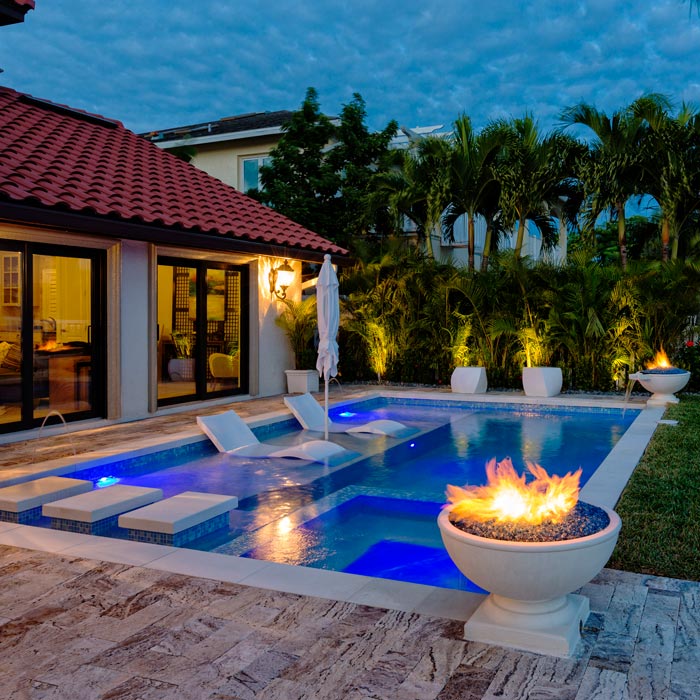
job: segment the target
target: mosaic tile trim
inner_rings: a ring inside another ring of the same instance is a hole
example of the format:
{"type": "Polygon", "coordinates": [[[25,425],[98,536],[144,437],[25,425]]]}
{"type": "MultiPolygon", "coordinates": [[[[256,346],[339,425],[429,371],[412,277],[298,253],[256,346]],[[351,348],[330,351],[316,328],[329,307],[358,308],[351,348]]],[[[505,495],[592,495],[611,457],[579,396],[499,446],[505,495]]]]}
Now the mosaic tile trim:
{"type": "Polygon", "coordinates": [[[106,535],[118,525],[118,515],[114,515],[94,522],[88,522],[59,518],[51,518],[51,528],[75,533],[97,535],[106,535]]]}
{"type": "Polygon", "coordinates": [[[265,425],[253,428],[253,432],[261,441],[265,441],[267,439],[287,432],[299,430],[299,424],[296,418],[290,418],[265,425]]]}
{"type": "Polygon", "coordinates": [[[179,547],[217,530],[228,526],[229,517],[228,513],[224,513],[207,520],[201,523],[174,534],[164,533],[129,528],[129,539],[133,541],[179,547]]]}
{"type": "Polygon", "coordinates": [[[0,521],[21,524],[26,524],[40,518],[42,513],[42,506],[38,506],[36,507],[19,512],[0,510],[0,521]]]}
{"type": "MultiPolygon", "coordinates": [[[[367,409],[387,408],[393,405],[420,406],[442,408],[447,408],[454,406],[464,409],[499,411],[530,412],[538,414],[557,413],[599,413],[617,415],[623,412],[622,408],[568,405],[544,405],[536,403],[507,403],[463,401],[450,401],[434,399],[387,397],[386,398],[372,399],[365,402],[359,402],[354,406],[361,406],[367,409]]],[[[639,410],[643,407],[636,405],[630,405],[627,410],[639,410]]]]}

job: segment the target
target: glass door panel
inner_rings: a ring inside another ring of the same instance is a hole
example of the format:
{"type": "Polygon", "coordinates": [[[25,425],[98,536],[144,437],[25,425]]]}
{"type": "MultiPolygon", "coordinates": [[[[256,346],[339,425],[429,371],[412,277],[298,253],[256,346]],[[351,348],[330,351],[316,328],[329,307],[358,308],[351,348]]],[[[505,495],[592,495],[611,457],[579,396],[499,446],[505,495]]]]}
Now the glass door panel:
{"type": "Polygon", "coordinates": [[[166,401],[196,394],[195,358],[197,307],[197,269],[192,267],[164,264],[158,264],[158,353],[158,401],[166,401]]]}
{"type": "Polygon", "coordinates": [[[246,359],[244,355],[246,344],[243,334],[247,325],[241,292],[246,288],[245,270],[214,262],[177,260],[163,257],[158,262],[157,327],[157,354],[158,404],[164,405],[181,401],[238,393],[247,390],[246,359]]]}
{"type": "Polygon", "coordinates": [[[21,372],[22,348],[21,344],[22,316],[22,307],[21,302],[23,295],[22,279],[23,257],[21,252],[0,251],[1,274],[0,321],[0,424],[15,423],[21,420],[22,396],[22,377],[21,372]]]}
{"type": "Polygon", "coordinates": [[[241,274],[236,270],[208,268],[206,272],[206,284],[207,316],[206,320],[207,334],[206,354],[207,358],[207,392],[212,393],[225,392],[240,388],[241,383],[241,358],[240,354],[241,346],[240,332],[241,328],[241,274]]]}
{"type": "Polygon", "coordinates": [[[92,295],[93,265],[90,259],[84,258],[34,254],[32,258],[33,293],[32,298],[33,355],[32,362],[32,394],[34,418],[38,420],[54,410],[63,415],[93,410],[92,375],[93,356],[92,341],[92,295]]]}

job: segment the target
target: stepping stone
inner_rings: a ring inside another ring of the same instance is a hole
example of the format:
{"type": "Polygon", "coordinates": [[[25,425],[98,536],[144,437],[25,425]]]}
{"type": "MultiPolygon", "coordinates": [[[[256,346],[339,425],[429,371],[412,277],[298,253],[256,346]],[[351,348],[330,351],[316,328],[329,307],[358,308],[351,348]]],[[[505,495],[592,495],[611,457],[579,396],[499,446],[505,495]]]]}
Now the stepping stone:
{"type": "Polygon", "coordinates": [[[238,499],[231,496],[207,493],[188,491],[119,516],[118,522],[120,527],[127,528],[131,540],[176,546],[182,546],[191,541],[228,525],[229,511],[237,507],[238,499]]]}
{"type": "Polygon", "coordinates": [[[163,494],[161,489],[124,485],[114,485],[60,500],[44,505],[42,509],[43,515],[51,518],[51,528],[94,535],[105,534],[117,525],[119,515],[161,499],[163,494]]]}
{"type": "Polygon", "coordinates": [[[91,481],[57,476],[51,476],[0,488],[0,521],[24,524],[37,519],[41,516],[41,509],[44,504],[93,490],[93,485],[91,481]]]}

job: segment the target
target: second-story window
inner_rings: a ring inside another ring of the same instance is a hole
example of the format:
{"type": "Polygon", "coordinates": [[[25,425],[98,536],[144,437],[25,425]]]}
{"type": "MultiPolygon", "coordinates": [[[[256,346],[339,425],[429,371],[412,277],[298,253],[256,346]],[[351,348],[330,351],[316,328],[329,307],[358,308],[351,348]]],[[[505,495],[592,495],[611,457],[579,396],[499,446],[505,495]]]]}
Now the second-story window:
{"type": "Polygon", "coordinates": [[[241,191],[246,192],[252,189],[262,189],[262,185],[260,181],[260,169],[262,165],[268,165],[271,160],[268,156],[257,156],[255,157],[247,157],[242,159],[242,166],[241,191]]]}

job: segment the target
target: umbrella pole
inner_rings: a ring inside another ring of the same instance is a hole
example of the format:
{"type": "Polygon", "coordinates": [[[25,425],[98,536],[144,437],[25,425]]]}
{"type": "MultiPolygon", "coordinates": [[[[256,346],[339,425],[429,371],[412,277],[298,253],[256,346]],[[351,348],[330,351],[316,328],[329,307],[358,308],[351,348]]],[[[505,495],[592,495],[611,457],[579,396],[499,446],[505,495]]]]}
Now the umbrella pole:
{"type": "Polygon", "coordinates": [[[324,391],[325,395],[325,440],[328,441],[329,429],[329,409],[328,405],[329,397],[329,383],[327,375],[325,378],[325,387],[324,391]]]}

